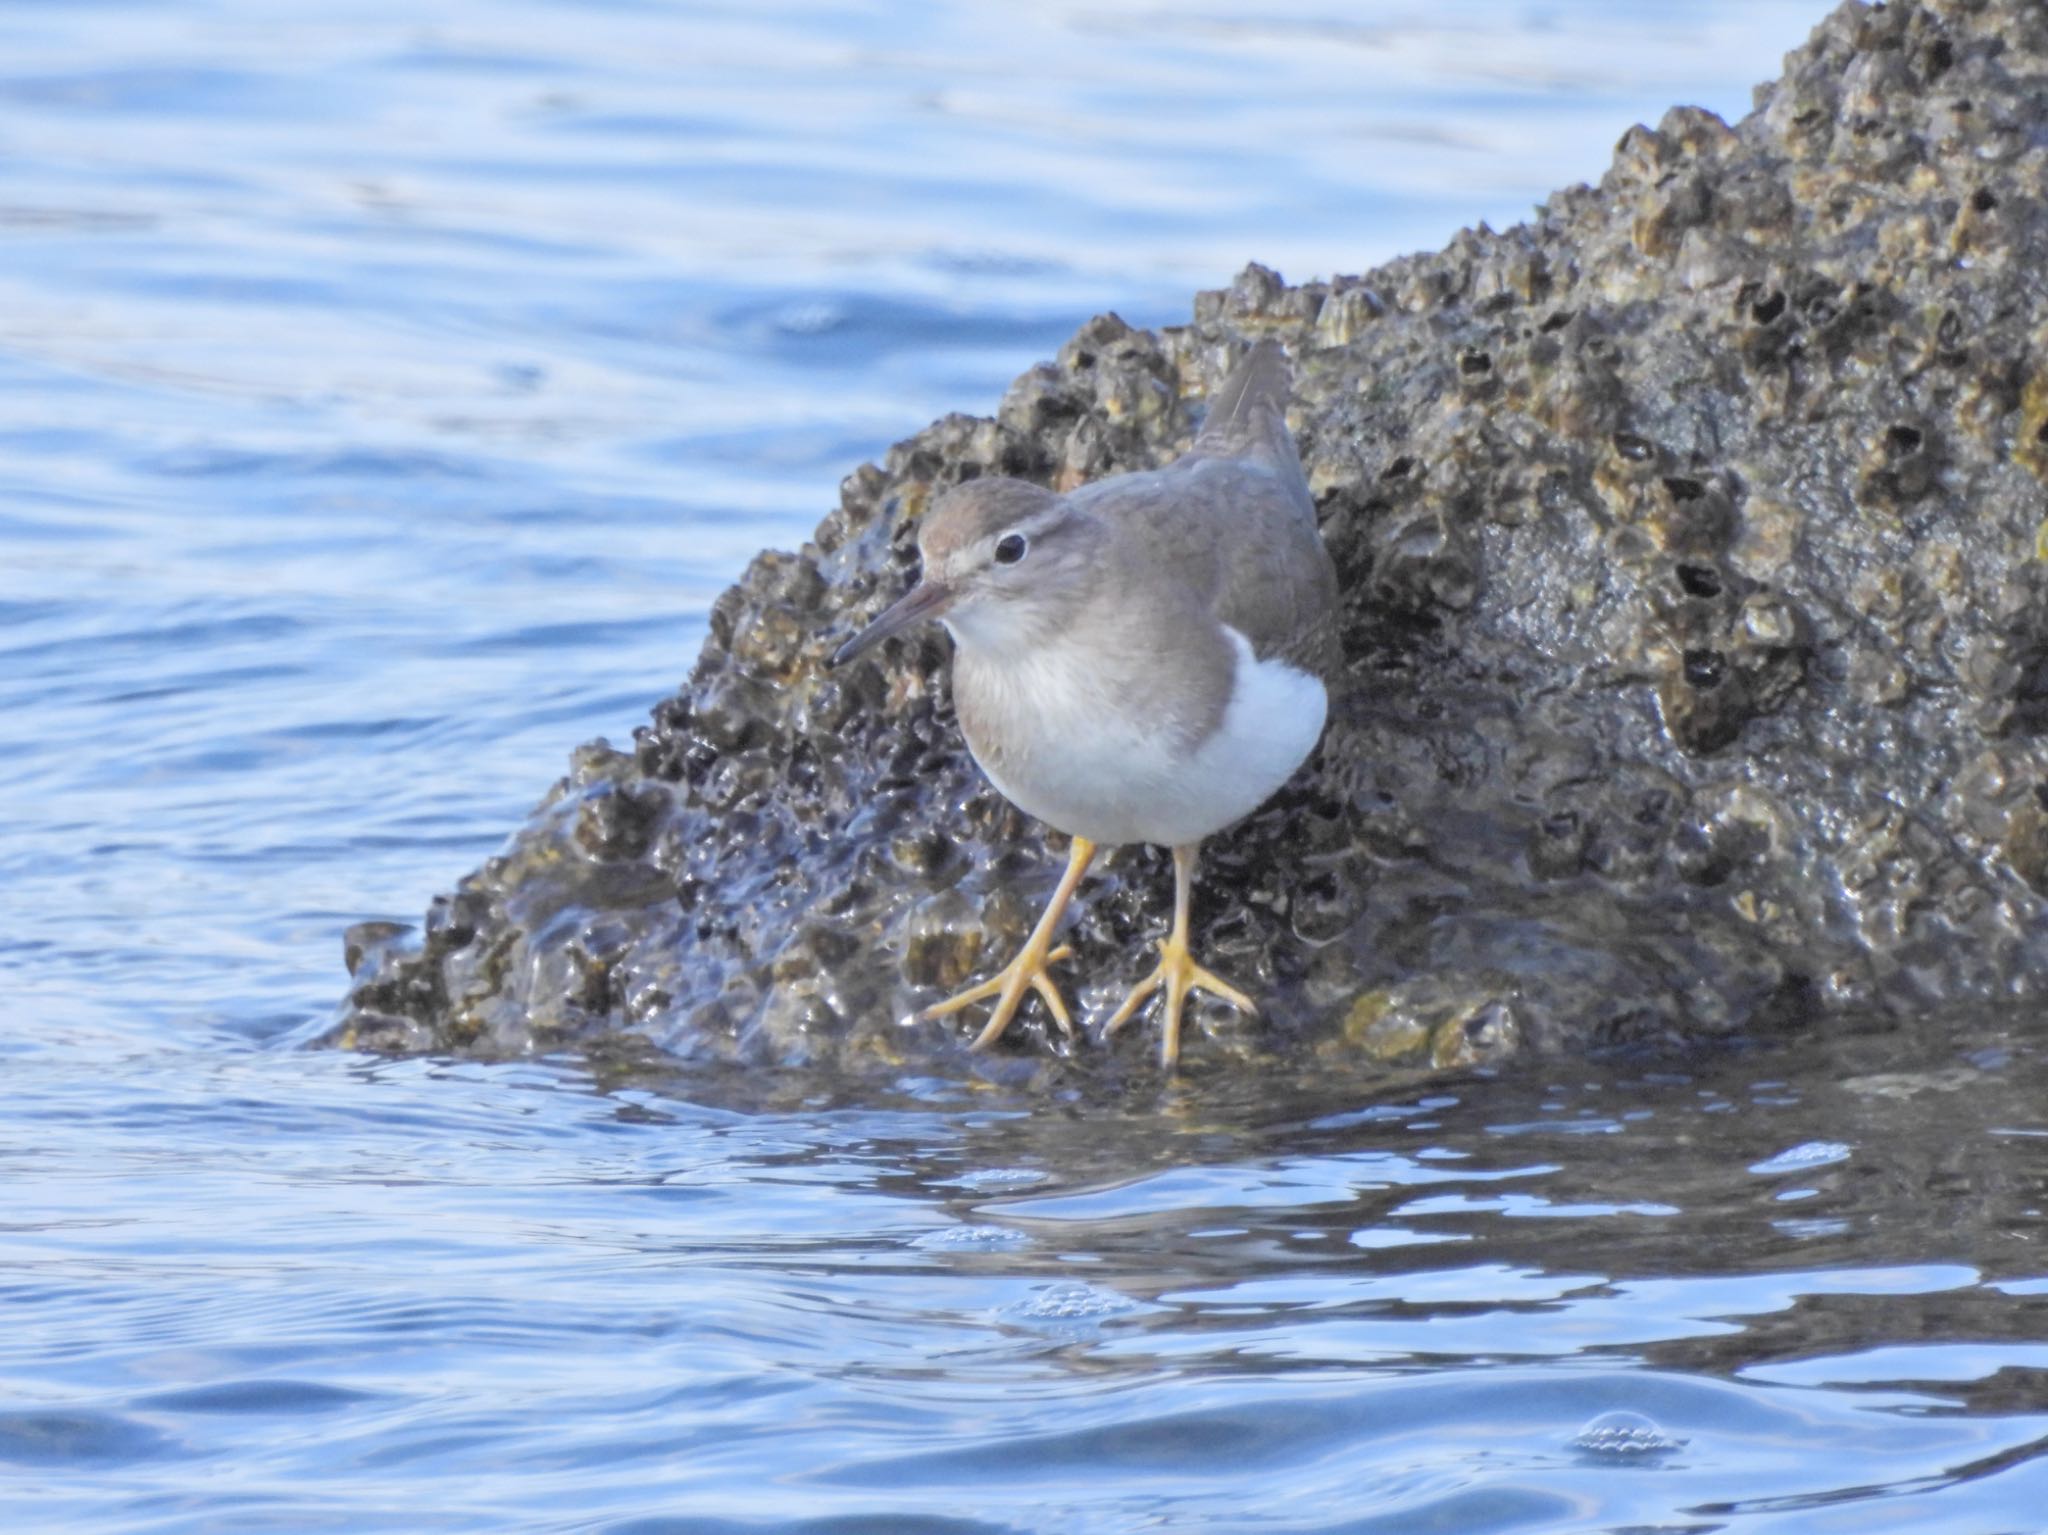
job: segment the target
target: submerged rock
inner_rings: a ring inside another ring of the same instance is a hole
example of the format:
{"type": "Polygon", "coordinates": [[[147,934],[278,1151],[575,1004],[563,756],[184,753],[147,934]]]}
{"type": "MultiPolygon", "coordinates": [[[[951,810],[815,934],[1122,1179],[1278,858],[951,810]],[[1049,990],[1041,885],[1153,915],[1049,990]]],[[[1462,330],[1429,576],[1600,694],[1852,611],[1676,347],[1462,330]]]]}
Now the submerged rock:
{"type": "MultiPolygon", "coordinates": [[[[1296,430],[1344,588],[1347,678],[1320,753],[1272,805],[1209,844],[1195,911],[1206,961],[1265,1000],[1262,1020],[1191,1007],[1190,1064],[1264,1051],[1442,1069],[1611,1042],[1693,1040],[1854,1007],[1924,1011],[1967,999],[2039,997],[2048,981],[2048,280],[2048,12],[2031,0],[1925,0],[1837,11],[1735,127],[1689,107],[1627,133],[1602,184],[1561,192],[1522,228],[1464,231],[1442,252],[1299,288],[1256,266],[1160,336],[1102,316],[1012,387],[993,420],[952,415],[858,471],[802,552],[764,554],[715,606],[698,667],[624,752],[586,746],[508,848],[435,904],[417,940],[372,924],[350,936],[354,990],[333,1039],[369,1049],[510,1053],[636,1040],[679,1056],[777,1063],[935,1058],[959,1048],[956,1030],[897,1021],[1013,949],[1057,875],[1061,852],[980,778],[955,727],[936,633],[828,673],[824,657],[910,582],[917,518],[938,489],[989,472],[1065,486],[1170,460],[1190,439],[1203,395],[1253,337],[1278,335],[1297,357],[1296,430]]],[[[1171,903],[1164,855],[1128,848],[1083,890],[1071,931],[1076,998],[1095,1009],[1140,975],[1171,903]]],[[[1052,1047],[1032,1007],[1012,1049],[1052,1047]]]]}

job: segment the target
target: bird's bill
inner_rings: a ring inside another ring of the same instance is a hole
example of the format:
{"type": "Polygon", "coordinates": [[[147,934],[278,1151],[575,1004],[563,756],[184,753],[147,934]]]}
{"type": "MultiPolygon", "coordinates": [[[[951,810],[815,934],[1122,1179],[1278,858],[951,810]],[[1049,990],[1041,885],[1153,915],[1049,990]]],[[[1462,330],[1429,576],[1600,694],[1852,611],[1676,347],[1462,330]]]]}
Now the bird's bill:
{"type": "Polygon", "coordinates": [[[937,582],[923,581],[887,609],[863,630],[844,643],[832,656],[830,664],[835,667],[844,664],[884,640],[919,623],[940,616],[952,601],[955,594],[950,587],[937,582]]]}

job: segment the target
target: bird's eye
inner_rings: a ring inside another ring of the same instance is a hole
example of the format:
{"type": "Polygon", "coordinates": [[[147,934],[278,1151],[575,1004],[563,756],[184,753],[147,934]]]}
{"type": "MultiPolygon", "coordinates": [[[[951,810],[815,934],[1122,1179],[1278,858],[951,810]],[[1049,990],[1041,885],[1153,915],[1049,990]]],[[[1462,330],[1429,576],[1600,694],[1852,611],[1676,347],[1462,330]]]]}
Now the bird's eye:
{"type": "Polygon", "coordinates": [[[1024,558],[1028,550],[1028,543],[1024,535],[1012,532],[1003,537],[995,546],[994,555],[996,562],[1007,565],[1016,564],[1024,558]]]}

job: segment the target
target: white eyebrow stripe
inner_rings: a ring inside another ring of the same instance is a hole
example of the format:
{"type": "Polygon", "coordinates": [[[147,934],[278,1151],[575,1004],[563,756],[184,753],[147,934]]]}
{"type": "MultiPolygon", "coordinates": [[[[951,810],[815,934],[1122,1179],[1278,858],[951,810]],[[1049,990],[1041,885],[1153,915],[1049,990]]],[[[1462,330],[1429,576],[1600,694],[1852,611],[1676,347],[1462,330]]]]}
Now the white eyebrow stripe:
{"type": "Polygon", "coordinates": [[[1023,533],[1028,537],[1034,536],[1066,519],[1069,509],[1062,505],[1055,505],[1011,525],[1007,531],[1023,533]]]}
{"type": "Polygon", "coordinates": [[[1065,519],[1068,508],[1055,506],[999,529],[983,537],[973,547],[977,559],[992,558],[996,545],[1012,534],[1022,534],[1030,542],[1035,542],[1039,535],[1065,519]]]}

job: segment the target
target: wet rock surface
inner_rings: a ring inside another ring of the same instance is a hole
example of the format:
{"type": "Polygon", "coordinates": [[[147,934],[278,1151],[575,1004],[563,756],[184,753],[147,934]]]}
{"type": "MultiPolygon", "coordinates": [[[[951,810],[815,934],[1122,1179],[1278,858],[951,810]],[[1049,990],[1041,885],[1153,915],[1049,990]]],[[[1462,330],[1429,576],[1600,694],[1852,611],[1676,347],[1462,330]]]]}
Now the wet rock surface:
{"type": "MultiPolygon", "coordinates": [[[[1347,671],[1320,753],[1271,805],[1208,844],[1194,913],[1204,961],[1263,998],[1261,1020],[1192,1004],[1187,1062],[1196,1070],[1248,1055],[1445,1070],[1610,1043],[1691,1041],[1875,1008],[1921,1016],[1952,1002],[2036,998],[2048,979],[2048,275],[2048,11],[2028,0],[1931,0],[1837,11],[1736,127],[1689,107],[1627,133],[1603,182],[1557,194],[1528,226],[1463,232],[1442,252],[1299,288],[1256,266],[1161,336],[1100,317],[1012,387],[993,420],[952,415],[846,479],[840,504],[800,553],[765,553],[716,605],[697,669],[625,750],[586,746],[507,849],[435,903],[420,934],[369,923],[349,935],[353,988],[334,1040],[389,1051],[648,1050],[738,1062],[962,1066],[962,1025],[899,1026],[906,1013],[1008,957],[1057,877],[1063,849],[981,780],[952,719],[941,634],[901,640],[837,673],[824,657],[910,583],[917,519],[937,490],[982,473],[1015,474],[1061,487],[1170,460],[1191,438],[1204,395],[1253,338],[1277,335],[1296,356],[1295,428],[1344,588],[1347,671]]],[[[1069,993],[1094,1016],[1146,970],[1171,906],[1163,852],[1116,851],[1076,903],[1069,993]]],[[[1021,1063],[1064,1049],[1032,1005],[1005,1049],[1021,1063]]],[[[1150,1060],[1137,1028],[1079,1063],[1150,1060]]]]}

